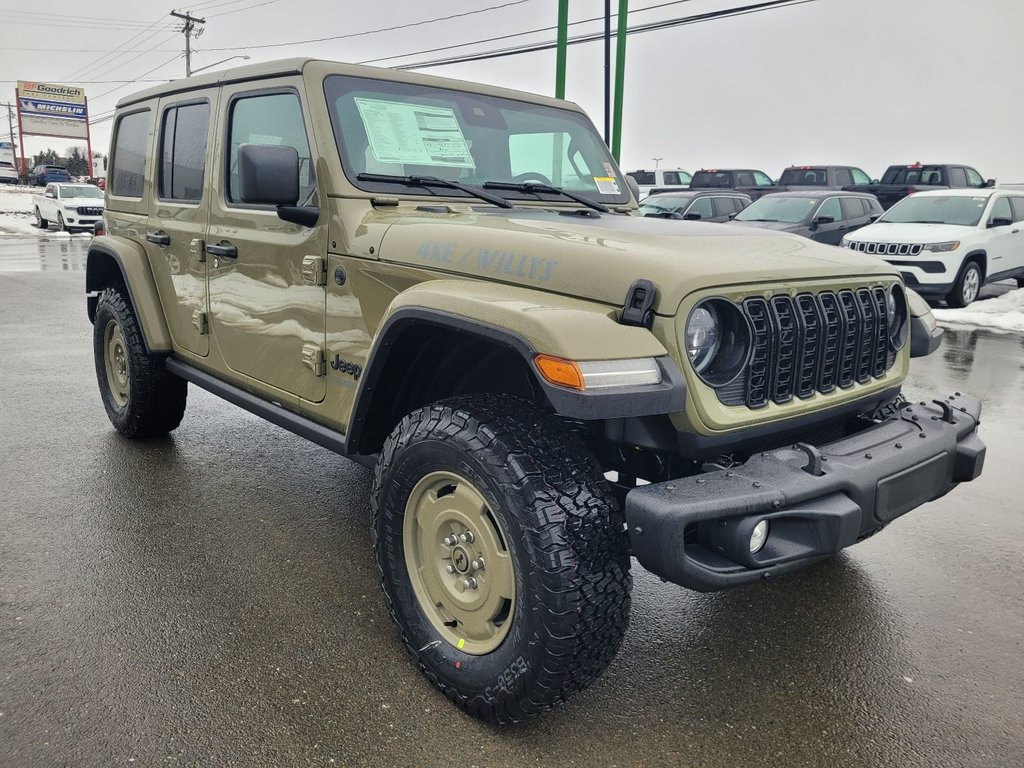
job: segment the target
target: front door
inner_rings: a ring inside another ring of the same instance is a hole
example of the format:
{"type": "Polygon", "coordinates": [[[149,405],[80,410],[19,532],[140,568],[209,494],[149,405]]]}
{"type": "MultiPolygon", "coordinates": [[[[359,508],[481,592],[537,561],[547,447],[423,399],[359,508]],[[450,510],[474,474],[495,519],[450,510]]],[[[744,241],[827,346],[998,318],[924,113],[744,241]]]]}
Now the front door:
{"type": "Polygon", "coordinates": [[[822,217],[831,217],[833,221],[818,224],[816,229],[812,232],[811,239],[825,244],[838,245],[848,229],[848,225],[844,220],[839,198],[829,198],[822,203],[812,217],[812,221],[822,217]]]}
{"type": "Polygon", "coordinates": [[[177,347],[205,357],[209,351],[207,276],[203,240],[208,223],[210,194],[207,183],[214,170],[206,149],[213,144],[217,103],[217,89],[209,89],[165,98],[160,101],[155,128],[156,132],[154,182],[146,192],[151,195],[146,232],[146,250],[167,314],[171,334],[177,347]]]}
{"type": "Polygon", "coordinates": [[[242,143],[295,146],[300,159],[300,204],[317,195],[314,171],[315,146],[307,130],[310,120],[301,99],[301,78],[282,78],[272,83],[261,82],[259,89],[247,83],[224,87],[221,98],[222,138],[216,153],[217,182],[211,205],[211,222],[206,239],[209,273],[211,335],[228,372],[270,396],[285,393],[313,403],[323,401],[326,391],[325,341],[326,296],[322,272],[304,258],[326,257],[326,223],[310,228],[280,220],[273,206],[245,204],[238,195],[237,152],[242,143]]]}

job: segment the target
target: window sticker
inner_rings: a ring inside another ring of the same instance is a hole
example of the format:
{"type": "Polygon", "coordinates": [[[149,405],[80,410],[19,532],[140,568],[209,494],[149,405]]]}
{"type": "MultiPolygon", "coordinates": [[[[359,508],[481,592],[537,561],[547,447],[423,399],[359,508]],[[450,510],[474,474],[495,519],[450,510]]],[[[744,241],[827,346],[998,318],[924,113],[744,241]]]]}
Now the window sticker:
{"type": "Polygon", "coordinates": [[[355,101],[367,135],[373,156],[378,162],[468,168],[476,168],[469,148],[453,110],[449,108],[355,97],[355,101]]]}
{"type": "Polygon", "coordinates": [[[620,193],[617,181],[612,177],[592,177],[600,194],[611,195],[617,195],[620,193]]]}

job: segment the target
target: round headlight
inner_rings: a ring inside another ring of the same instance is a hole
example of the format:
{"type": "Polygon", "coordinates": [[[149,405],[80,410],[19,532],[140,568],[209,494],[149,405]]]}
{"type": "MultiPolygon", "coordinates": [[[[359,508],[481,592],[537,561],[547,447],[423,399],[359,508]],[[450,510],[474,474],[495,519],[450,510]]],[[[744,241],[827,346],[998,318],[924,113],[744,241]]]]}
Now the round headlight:
{"type": "Polygon", "coordinates": [[[699,306],[692,312],[686,327],[685,338],[686,349],[690,362],[698,373],[706,369],[712,360],[717,349],[719,328],[716,314],[711,304],[699,306]]]}
{"type": "Polygon", "coordinates": [[[736,378],[745,364],[749,355],[751,335],[748,322],[739,307],[730,301],[715,298],[703,301],[692,310],[686,324],[684,341],[688,357],[693,368],[704,382],[715,388],[724,386],[736,378]]]}
{"type": "Polygon", "coordinates": [[[894,349],[899,350],[905,345],[909,331],[908,308],[905,292],[899,284],[893,284],[887,293],[886,300],[886,310],[890,341],[894,349]]]}

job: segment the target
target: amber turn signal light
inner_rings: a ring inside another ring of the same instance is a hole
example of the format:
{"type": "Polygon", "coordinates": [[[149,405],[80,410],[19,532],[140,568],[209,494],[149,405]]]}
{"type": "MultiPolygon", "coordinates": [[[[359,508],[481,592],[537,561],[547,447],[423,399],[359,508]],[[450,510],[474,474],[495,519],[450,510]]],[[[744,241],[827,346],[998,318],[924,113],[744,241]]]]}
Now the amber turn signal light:
{"type": "Polygon", "coordinates": [[[582,372],[576,362],[539,353],[535,358],[535,364],[542,375],[549,383],[581,390],[585,388],[582,372]]]}

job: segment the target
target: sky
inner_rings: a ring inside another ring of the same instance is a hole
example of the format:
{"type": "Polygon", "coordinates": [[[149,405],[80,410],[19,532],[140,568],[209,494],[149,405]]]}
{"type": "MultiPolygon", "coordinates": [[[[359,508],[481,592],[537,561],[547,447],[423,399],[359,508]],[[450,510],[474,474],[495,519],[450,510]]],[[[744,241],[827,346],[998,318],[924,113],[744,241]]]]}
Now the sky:
{"type": "MultiPolygon", "coordinates": [[[[1024,182],[1024,92],[1020,77],[1024,3],[1019,0],[812,0],[799,5],[628,36],[621,165],[624,170],[655,167],[751,167],[776,178],[787,164],[854,164],[877,178],[887,165],[916,162],[965,163],[1002,182],[1024,182]]],[[[557,0],[450,0],[428,3],[405,0],[199,0],[187,6],[172,6],[206,18],[203,35],[194,42],[193,69],[243,54],[253,62],[302,55],[388,66],[555,39],[551,30],[490,42],[482,40],[556,25],[557,0]],[[370,35],[367,31],[454,15],[468,15],[370,35]],[[340,35],[346,39],[276,45],[340,35]]],[[[30,7],[20,0],[0,0],[0,86],[13,102],[15,79],[84,85],[94,118],[110,112],[119,97],[152,83],[119,81],[183,77],[183,38],[160,0],[98,0],[87,5],[69,0],[34,0],[30,7]]],[[[555,51],[546,51],[419,70],[428,73],[551,95],[554,91],[555,51]]],[[[571,46],[568,53],[566,97],[584,107],[600,130],[603,124],[603,45],[598,42],[571,46]]],[[[630,0],[630,26],[750,4],[757,0],[630,0]]],[[[570,22],[602,17],[604,0],[570,0],[570,22]]],[[[63,152],[73,141],[32,137],[25,140],[30,153],[50,146],[63,152]]],[[[108,151],[110,120],[93,125],[93,151],[108,151]]],[[[569,35],[601,31],[602,22],[572,25],[569,35]]],[[[236,59],[216,69],[246,62],[236,59]]]]}

